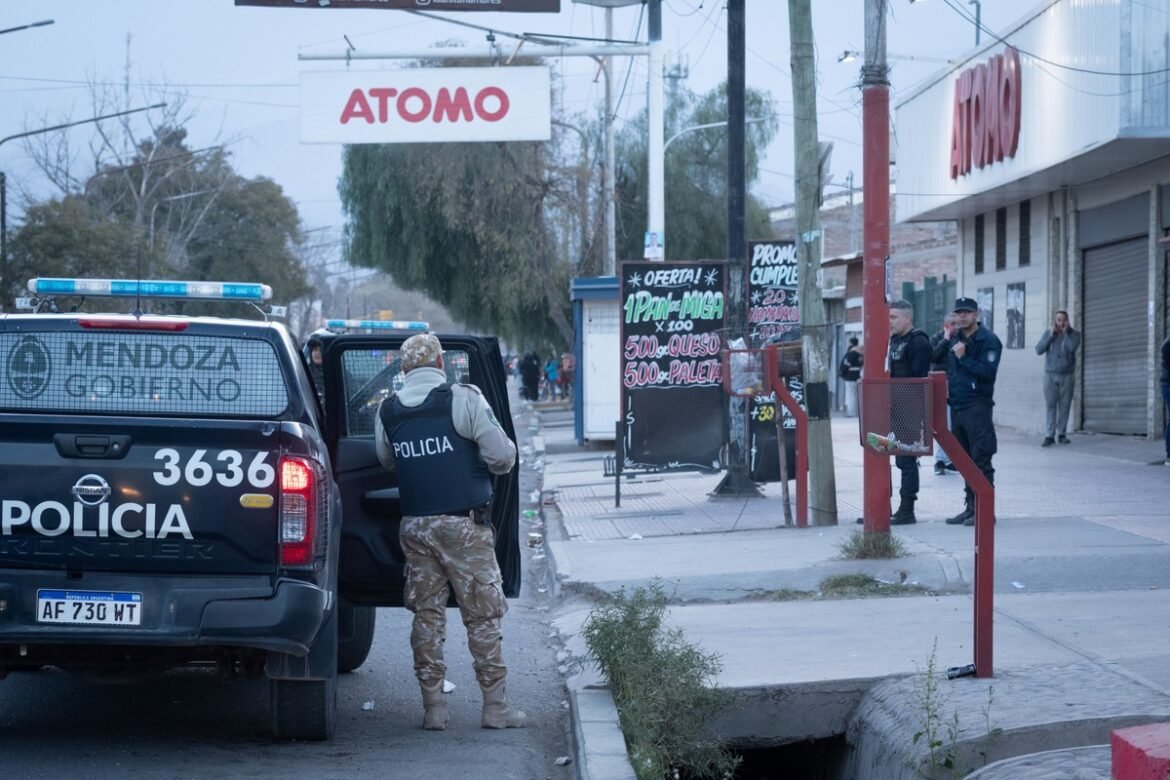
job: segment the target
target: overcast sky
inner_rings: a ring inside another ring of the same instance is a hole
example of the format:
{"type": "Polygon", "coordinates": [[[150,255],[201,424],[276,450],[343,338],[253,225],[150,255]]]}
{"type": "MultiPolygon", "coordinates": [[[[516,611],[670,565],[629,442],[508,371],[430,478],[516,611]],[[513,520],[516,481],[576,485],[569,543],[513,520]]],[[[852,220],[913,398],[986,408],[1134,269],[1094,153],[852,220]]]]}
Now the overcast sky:
{"type": "MultiPolygon", "coordinates": [[[[229,141],[235,167],[246,176],[264,175],[277,181],[298,204],[306,228],[339,227],[343,220],[335,187],[340,170],[340,146],[299,143],[298,75],[301,70],[341,70],[344,63],[299,62],[298,53],[343,52],[348,38],[359,51],[388,51],[454,39],[481,44],[485,33],[399,11],[315,8],[277,9],[237,7],[229,0],[39,0],[34,3],[5,2],[0,9],[0,29],[52,18],[54,25],[0,35],[0,137],[92,115],[88,82],[128,83],[136,106],[156,102],[165,88],[183,94],[198,116],[188,127],[191,149],[229,141]]],[[[821,136],[835,144],[831,167],[835,182],[843,183],[850,169],[861,182],[861,120],[858,63],[837,63],[841,51],[863,48],[863,0],[813,0],[814,31],[818,51],[819,117],[821,136]]],[[[770,206],[791,201],[793,171],[787,4],[786,0],[747,0],[747,79],[750,86],[770,91],[781,126],[755,190],[770,206]]],[[[973,48],[975,29],[955,8],[970,8],[965,0],[892,1],[888,40],[895,97],[946,65],[903,57],[955,59],[973,48]]],[[[726,12],[723,0],[664,0],[663,33],[669,65],[680,58],[690,68],[686,86],[701,94],[724,80],[726,71],[726,12]]],[[[560,14],[448,13],[443,17],[517,33],[526,31],[600,37],[604,32],[603,10],[563,0],[560,14]]],[[[563,78],[562,103],[571,112],[598,112],[604,91],[590,60],[567,58],[550,63],[563,78]]],[[[20,141],[0,145],[0,168],[10,176],[9,193],[25,190],[44,197],[53,191],[31,164],[20,141]]],[[[620,123],[645,106],[646,63],[616,62],[620,123]]],[[[1031,6],[1015,0],[983,0],[982,16],[985,27],[1001,31],[1031,6]]],[[[615,38],[646,38],[646,25],[639,5],[615,10],[615,38]]],[[[400,62],[357,62],[355,69],[398,68],[400,62]]],[[[84,144],[91,131],[84,127],[70,131],[75,144],[84,144]]]]}

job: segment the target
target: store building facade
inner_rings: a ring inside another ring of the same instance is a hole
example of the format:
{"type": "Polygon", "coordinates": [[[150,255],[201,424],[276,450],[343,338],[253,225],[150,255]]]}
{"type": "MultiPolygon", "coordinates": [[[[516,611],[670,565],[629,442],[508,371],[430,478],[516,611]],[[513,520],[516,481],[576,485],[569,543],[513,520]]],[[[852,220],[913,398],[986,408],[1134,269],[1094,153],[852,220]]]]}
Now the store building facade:
{"type": "Polygon", "coordinates": [[[1044,359],[1033,350],[1057,310],[1066,310],[1082,337],[1071,430],[1160,437],[1164,420],[1158,380],[1159,349],[1168,327],[1170,241],[1170,8],[1145,0],[1048,0],[915,90],[895,106],[899,221],[956,220],[959,240],[958,292],[980,301],[985,321],[1005,344],[996,387],[996,422],[1024,431],[1041,431],[1044,417],[1042,382],[1044,359]]]}

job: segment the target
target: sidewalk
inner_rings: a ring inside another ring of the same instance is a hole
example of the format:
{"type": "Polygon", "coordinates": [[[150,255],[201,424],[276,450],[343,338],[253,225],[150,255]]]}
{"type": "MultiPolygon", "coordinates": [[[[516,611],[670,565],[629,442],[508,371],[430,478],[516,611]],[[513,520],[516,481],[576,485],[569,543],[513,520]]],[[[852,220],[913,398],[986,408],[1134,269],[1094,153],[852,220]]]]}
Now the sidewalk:
{"type": "MultiPolygon", "coordinates": [[[[710,498],[720,477],[691,474],[650,475],[623,482],[621,508],[613,507],[613,480],[602,477],[603,450],[576,448],[569,417],[551,411],[543,413],[545,520],[561,604],[557,625],[575,656],[588,655],[578,634],[597,594],[661,581],[674,602],[670,619],[692,641],[723,658],[717,685],[737,690],[752,703],[718,727],[730,741],[774,744],[848,733],[848,777],[915,777],[924,752],[912,737],[921,727],[913,677],[933,660],[938,669],[973,661],[973,529],[941,522],[962,506],[962,479],[954,474],[935,476],[924,458],[916,525],[894,528],[908,556],[886,561],[843,560],[838,547],[854,531],[862,500],[861,452],[856,419],[833,420],[839,525],[804,529],[784,527],[778,485],[769,485],[762,499],[710,498]],[[851,600],[775,601],[771,595],[783,589],[818,591],[826,576],[860,572],[887,582],[920,585],[933,595],[851,600]]],[[[961,728],[953,748],[968,768],[1024,754],[1053,751],[1048,763],[1072,756],[1089,768],[1083,751],[1061,750],[1108,743],[1109,728],[1170,718],[1170,539],[1170,468],[1161,465],[1162,443],[1099,435],[1073,435],[1071,445],[1040,449],[1039,439],[1001,430],[997,469],[994,679],[941,681],[946,719],[957,711],[961,728]]],[[[589,666],[572,680],[582,777],[613,778],[620,746],[603,726],[616,715],[608,707],[595,670],[589,666]]]]}

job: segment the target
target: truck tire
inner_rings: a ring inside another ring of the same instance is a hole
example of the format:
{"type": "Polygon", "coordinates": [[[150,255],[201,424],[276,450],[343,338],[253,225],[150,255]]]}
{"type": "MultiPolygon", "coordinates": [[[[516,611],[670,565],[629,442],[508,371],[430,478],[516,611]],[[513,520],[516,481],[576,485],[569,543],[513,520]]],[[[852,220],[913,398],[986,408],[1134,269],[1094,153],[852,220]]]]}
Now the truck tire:
{"type": "Polygon", "coordinates": [[[340,602],[338,656],[338,672],[349,673],[360,667],[368,657],[372,645],[376,622],[376,608],[371,606],[357,605],[344,600],[340,602]]]}
{"type": "Polygon", "coordinates": [[[337,676],[335,670],[326,680],[297,680],[277,679],[271,680],[271,724],[274,737],[280,740],[299,740],[320,741],[330,739],[334,732],[337,716],[337,676]]]}

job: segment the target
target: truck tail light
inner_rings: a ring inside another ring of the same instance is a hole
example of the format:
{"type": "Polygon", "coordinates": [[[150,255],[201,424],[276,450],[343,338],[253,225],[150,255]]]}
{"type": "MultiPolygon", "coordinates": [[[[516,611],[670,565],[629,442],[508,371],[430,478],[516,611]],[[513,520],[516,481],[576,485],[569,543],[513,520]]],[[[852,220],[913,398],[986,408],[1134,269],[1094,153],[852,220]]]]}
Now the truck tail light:
{"type": "Polygon", "coordinates": [[[305,458],[285,455],[280,458],[280,516],[279,520],[280,534],[280,557],[282,566],[312,566],[318,521],[317,512],[318,505],[317,498],[317,473],[312,462],[305,458]]]}

